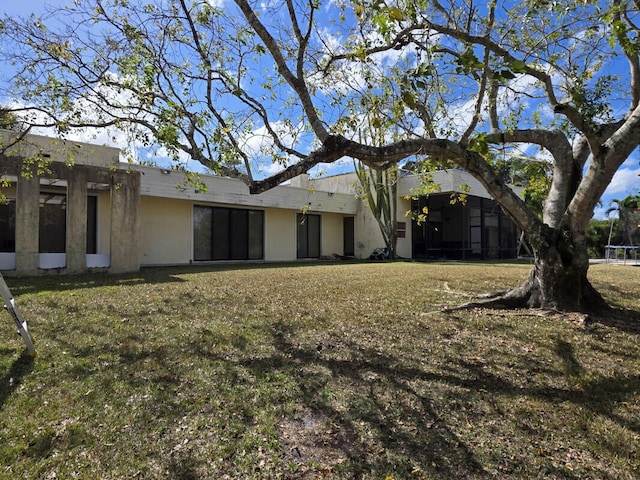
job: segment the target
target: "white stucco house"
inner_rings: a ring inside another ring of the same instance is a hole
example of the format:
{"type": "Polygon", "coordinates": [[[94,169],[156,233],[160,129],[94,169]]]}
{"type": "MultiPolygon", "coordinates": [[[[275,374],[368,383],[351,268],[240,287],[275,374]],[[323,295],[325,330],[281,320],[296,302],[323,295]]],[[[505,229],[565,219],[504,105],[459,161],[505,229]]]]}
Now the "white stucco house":
{"type": "MultiPolygon", "coordinates": [[[[116,272],[134,271],[147,266],[202,264],[220,262],[281,262],[344,256],[366,259],[374,248],[384,246],[378,227],[367,206],[355,196],[355,175],[349,174],[312,180],[304,174],[287,185],[253,196],[244,183],[236,179],[203,175],[206,191],[198,191],[184,183],[184,174],[176,170],[119,163],[119,149],[30,135],[27,142],[19,143],[0,158],[0,174],[7,184],[1,189],[7,201],[0,205],[0,270],[6,275],[34,275],[46,273],[80,273],[93,270],[116,272]],[[51,162],[47,171],[22,174],[29,169],[22,161],[37,152],[51,162]]],[[[398,254],[405,258],[515,258],[516,234],[514,227],[480,185],[462,170],[437,172],[442,192],[416,200],[405,199],[418,180],[415,175],[402,176],[399,186],[399,227],[398,254]],[[429,221],[419,225],[404,213],[429,204],[429,221]],[[470,186],[466,205],[449,203],[450,196],[462,183],[470,186]]],[[[0,131],[5,146],[12,137],[12,132],[0,131]]]]}

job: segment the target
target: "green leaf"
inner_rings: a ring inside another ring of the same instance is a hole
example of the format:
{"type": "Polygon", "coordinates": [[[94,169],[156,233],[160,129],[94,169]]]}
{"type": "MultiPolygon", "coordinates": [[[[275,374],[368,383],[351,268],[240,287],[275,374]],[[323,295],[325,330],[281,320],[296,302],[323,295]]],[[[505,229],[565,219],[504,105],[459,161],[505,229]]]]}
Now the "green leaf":
{"type": "Polygon", "coordinates": [[[526,69],[526,64],[524,61],[520,60],[515,60],[509,64],[509,67],[511,71],[517,74],[520,73],[524,73],[526,69]]]}
{"type": "Polygon", "coordinates": [[[404,20],[404,14],[398,7],[392,6],[388,8],[388,13],[389,17],[391,20],[400,21],[404,20]]]}
{"type": "Polygon", "coordinates": [[[484,156],[488,155],[489,151],[489,145],[486,139],[486,134],[482,133],[470,141],[470,150],[478,153],[484,156]]]}
{"type": "Polygon", "coordinates": [[[511,71],[507,69],[503,70],[500,70],[502,71],[496,73],[496,78],[499,80],[511,80],[516,78],[516,75],[511,71]]]}
{"type": "Polygon", "coordinates": [[[484,63],[479,60],[471,48],[466,48],[462,54],[457,57],[457,62],[459,66],[458,71],[461,73],[469,73],[478,70],[482,69],[484,67],[484,63]]]}
{"type": "Polygon", "coordinates": [[[402,100],[409,108],[413,108],[417,105],[416,98],[416,97],[412,92],[406,91],[402,93],[402,100]]]}

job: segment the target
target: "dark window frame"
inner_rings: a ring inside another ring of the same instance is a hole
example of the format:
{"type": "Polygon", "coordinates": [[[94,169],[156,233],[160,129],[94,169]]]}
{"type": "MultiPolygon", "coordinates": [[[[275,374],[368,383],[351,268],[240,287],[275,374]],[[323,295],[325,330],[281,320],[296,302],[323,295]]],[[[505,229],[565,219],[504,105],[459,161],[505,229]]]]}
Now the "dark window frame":
{"type": "Polygon", "coordinates": [[[348,256],[355,256],[355,217],[343,217],[343,255],[348,256]]]}
{"type": "Polygon", "coordinates": [[[39,253],[66,253],[67,241],[66,237],[67,233],[67,191],[41,190],[39,201],[39,245],[38,249],[39,253]]]}
{"type": "Polygon", "coordinates": [[[264,210],[258,210],[202,205],[194,205],[193,229],[193,262],[208,261],[227,261],[264,260],[264,210]],[[202,223],[198,224],[198,218],[202,218],[202,223]]]}
{"type": "Polygon", "coordinates": [[[296,230],[297,234],[296,243],[296,256],[298,259],[313,258],[319,258],[321,254],[322,224],[322,218],[320,214],[297,213],[296,220],[296,230]]]}
{"type": "Polygon", "coordinates": [[[98,236],[98,197],[95,195],[87,195],[87,223],[86,254],[97,254],[98,236]]]}
{"type": "Polygon", "coordinates": [[[13,198],[7,198],[7,202],[0,204],[0,252],[5,253],[15,253],[16,249],[15,235],[16,231],[16,200],[13,198]]]}

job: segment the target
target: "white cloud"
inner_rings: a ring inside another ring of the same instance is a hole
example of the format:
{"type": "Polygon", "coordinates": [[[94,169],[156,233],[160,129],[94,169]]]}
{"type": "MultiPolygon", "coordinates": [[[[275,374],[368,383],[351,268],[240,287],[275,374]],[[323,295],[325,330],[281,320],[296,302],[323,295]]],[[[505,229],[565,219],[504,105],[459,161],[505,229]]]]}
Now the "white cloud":
{"type": "Polygon", "coordinates": [[[613,200],[621,200],[630,195],[636,195],[640,193],[640,167],[638,164],[638,159],[634,157],[630,157],[615,174],[611,182],[601,198],[600,202],[594,212],[594,218],[599,219],[603,219],[608,218],[607,211],[611,208],[613,200]]]}
{"type": "Polygon", "coordinates": [[[180,163],[187,164],[191,159],[191,157],[183,151],[181,149],[177,154],[177,159],[174,159],[174,155],[173,155],[163,146],[150,150],[146,150],[144,155],[145,159],[155,162],[166,160],[167,161],[180,163]]]}
{"type": "MultiPolygon", "coordinates": [[[[279,150],[276,146],[272,135],[264,125],[238,137],[238,145],[255,166],[256,171],[259,171],[261,175],[268,174],[274,174],[298,160],[296,158],[289,160],[280,157],[279,161],[274,161],[274,157],[279,150]]],[[[286,121],[278,121],[270,124],[270,127],[275,133],[282,144],[294,148],[303,149],[304,145],[300,145],[300,136],[304,129],[303,123],[296,124],[286,121]]]]}
{"type": "MultiPolygon", "coordinates": [[[[142,160],[149,160],[162,165],[169,165],[174,162],[173,157],[164,147],[146,147],[135,133],[145,131],[142,127],[132,124],[125,124],[120,128],[113,126],[98,128],[94,127],[72,128],[63,135],[65,139],[91,144],[108,146],[120,149],[120,161],[137,163],[142,160]]],[[[136,107],[137,101],[134,96],[125,91],[121,91],[102,85],[97,93],[93,94],[87,99],[82,98],[75,100],[74,105],[77,111],[81,112],[83,121],[88,122],[101,123],[100,115],[109,120],[108,114],[104,112],[99,112],[95,105],[105,105],[101,99],[108,98],[111,105],[115,106],[114,116],[120,117],[128,115],[140,116],[136,107]]],[[[40,111],[32,111],[28,113],[30,123],[34,125],[52,123],[52,118],[40,111]]],[[[60,136],[55,127],[33,127],[30,133],[56,138],[60,136]]],[[[30,105],[4,101],[10,108],[23,109],[30,105]]],[[[177,161],[186,164],[191,158],[180,150],[177,161]]],[[[116,81],[120,79],[117,74],[110,73],[116,81]]]]}
{"type": "Polygon", "coordinates": [[[353,159],[349,157],[344,157],[332,163],[322,163],[315,166],[308,172],[313,178],[326,177],[340,174],[353,171],[353,159]]]}
{"type": "Polygon", "coordinates": [[[223,8],[225,3],[225,1],[223,0],[205,0],[209,5],[215,8],[223,8]]]}
{"type": "Polygon", "coordinates": [[[640,190],[640,179],[637,174],[640,174],[640,167],[637,166],[637,160],[635,168],[624,167],[624,166],[617,171],[603,196],[618,196],[620,199],[629,195],[637,194],[640,190]]]}

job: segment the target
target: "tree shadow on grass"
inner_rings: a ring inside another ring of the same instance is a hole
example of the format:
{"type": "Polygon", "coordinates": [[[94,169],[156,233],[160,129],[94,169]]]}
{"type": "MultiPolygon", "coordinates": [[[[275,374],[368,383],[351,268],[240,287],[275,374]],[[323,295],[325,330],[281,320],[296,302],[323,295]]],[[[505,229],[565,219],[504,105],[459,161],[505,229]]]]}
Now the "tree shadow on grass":
{"type": "Polygon", "coordinates": [[[31,373],[33,370],[35,359],[34,355],[29,353],[25,350],[12,364],[8,372],[0,378],[0,411],[8,399],[21,383],[23,378],[31,373]]]}
{"type": "MultiPolygon", "coordinates": [[[[614,375],[586,380],[576,387],[555,387],[533,381],[528,383],[497,373],[479,360],[458,355],[454,348],[441,362],[420,362],[406,357],[402,348],[384,350],[359,343],[346,336],[328,335],[315,341],[302,341],[294,328],[277,322],[272,326],[270,343],[274,350],[254,355],[250,342],[237,338],[229,356],[215,347],[215,339],[207,335],[188,343],[170,343],[157,347],[145,346],[143,337],[136,334],[127,341],[107,347],[115,353],[116,363],[103,367],[119,375],[105,375],[101,387],[106,391],[112,390],[111,382],[126,382],[134,387],[149,382],[163,387],[153,390],[145,404],[153,407],[154,418],[171,427],[191,410],[190,404],[179,401],[175,394],[188,389],[188,379],[181,378],[175,370],[175,362],[188,359],[220,364],[228,371],[219,376],[248,394],[255,393],[246,381],[248,371],[252,381],[269,383],[275,371],[281,373],[295,385],[296,412],[284,416],[279,425],[284,463],[297,466],[296,474],[282,479],[341,478],[383,478],[389,473],[398,478],[421,478],[422,473],[429,478],[460,478],[517,477],[523,464],[533,459],[527,452],[514,458],[500,453],[500,448],[509,449],[510,439],[497,437],[492,459],[477,446],[478,438],[464,432],[467,420],[473,428],[486,430],[479,439],[490,439],[491,432],[485,424],[483,408],[494,423],[515,422],[521,430],[531,426],[531,435],[537,435],[535,423],[512,412],[505,412],[518,418],[502,417],[499,398],[533,399],[544,405],[575,404],[640,434],[638,420],[620,413],[619,406],[640,391],[640,379],[614,375]],[[147,363],[156,365],[149,375],[147,363]]],[[[173,478],[196,478],[207,466],[203,459],[187,450],[171,457],[165,465],[173,478]]],[[[571,344],[558,339],[553,352],[564,362],[558,375],[579,376],[583,371],[571,344]]],[[[539,475],[560,478],[579,478],[567,469],[550,463],[539,475]]],[[[69,374],[74,377],[95,376],[94,367],[88,362],[73,367],[69,374]]],[[[74,349],[76,357],[91,359],[96,353],[92,345],[74,349]]],[[[597,466],[589,467],[593,478],[613,478],[597,466]]],[[[246,433],[256,428],[255,418],[246,418],[246,433]]],[[[523,366],[522,376],[531,373],[530,367],[523,366]]],[[[497,432],[504,436],[502,425],[495,425],[497,432]]],[[[231,452],[227,464],[235,462],[231,452]]],[[[72,344],[64,347],[72,352],[72,344]]]]}
{"type": "Polygon", "coordinates": [[[608,310],[592,316],[592,322],[614,328],[625,333],[640,334],[640,311],[633,310],[614,305],[608,310]]]}
{"type": "MultiPolygon", "coordinates": [[[[522,464],[533,460],[524,452],[515,458],[506,457],[486,461],[487,450],[478,458],[478,437],[464,437],[465,417],[474,429],[485,422],[483,408],[493,408],[489,414],[498,424],[501,413],[498,398],[532,399],[552,406],[568,402],[607,418],[628,429],[640,434],[639,422],[618,415],[618,407],[630,397],[640,392],[640,379],[621,376],[599,378],[575,388],[550,387],[533,382],[524,386],[486,369],[483,363],[452,357],[449,366],[432,369],[409,362],[392,352],[383,352],[357,344],[345,338],[324,341],[322,345],[301,345],[291,341],[295,332],[280,324],[273,332],[273,343],[279,353],[269,357],[238,359],[237,363],[259,377],[275,370],[294,370],[301,394],[298,419],[285,421],[280,426],[286,435],[286,446],[290,453],[288,459],[301,465],[301,474],[313,464],[319,464],[338,478],[358,478],[390,472],[408,478],[420,478],[415,469],[417,465],[428,477],[447,478],[483,478],[497,474],[531,474],[530,470],[521,471],[522,464]],[[474,405],[479,398],[484,406],[474,405]]],[[[559,342],[555,352],[564,362],[565,374],[578,374],[582,371],[570,346],[559,342]]],[[[547,473],[565,478],[579,478],[563,467],[547,466],[547,473]]],[[[496,450],[511,447],[505,438],[498,438],[496,450]]],[[[591,472],[604,478],[610,478],[609,472],[597,471],[599,466],[593,466],[591,472]]],[[[314,478],[322,468],[308,472],[308,478],[314,478]]]]}
{"type": "Polygon", "coordinates": [[[580,374],[585,370],[578,361],[575,355],[574,349],[572,344],[562,339],[558,338],[557,337],[555,345],[555,352],[563,362],[565,370],[565,374],[569,376],[575,376],[580,374]]]}
{"type": "MultiPolygon", "coordinates": [[[[240,360],[243,366],[252,370],[258,377],[278,369],[294,370],[301,394],[297,420],[288,429],[285,419],[280,427],[288,431],[287,447],[296,453],[289,458],[307,468],[312,464],[320,464],[320,472],[332,471],[332,478],[363,478],[392,471],[404,477],[420,478],[418,465],[426,465],[440,478],[464,478],[486,474],[481,464],[467,445],[450,427],[442,411],[434,404],[433,399],[411,386],[414,381],[444,381],[461,382],[461,379],[444,379],[440,376],[420,370],[400,366],[397,358],[352,343],[347,339],[340,339],[339,351],[329,342],[325,345],[303,347],[290,342],[288,329],[281,325],[274,333],[274,345],[281,354],[273,357],[240,360]],[[354,391],[346,393],[331,390],[341,384],[354,391]],[[340,358],[343,353],[347,353],[354,358],[340,358]]],[[[308,472],[309,479],[319,472],[308,472]]]]}
{"type": "Polygon", "coordinates": [[[15,297],[22,295],[33,294],[48,290],[58,292],[73,290],[83,290],[108,286],[131,286],[148,284],[181,283],[187,281],[178,277],[180,271],[171,269],[159,269],[155,270],[142,270],[138,272],[119,274],[95,273],[76,275],[57,275],[34,277],[14,277],[8,278],[9,287],[15,297]]]}

